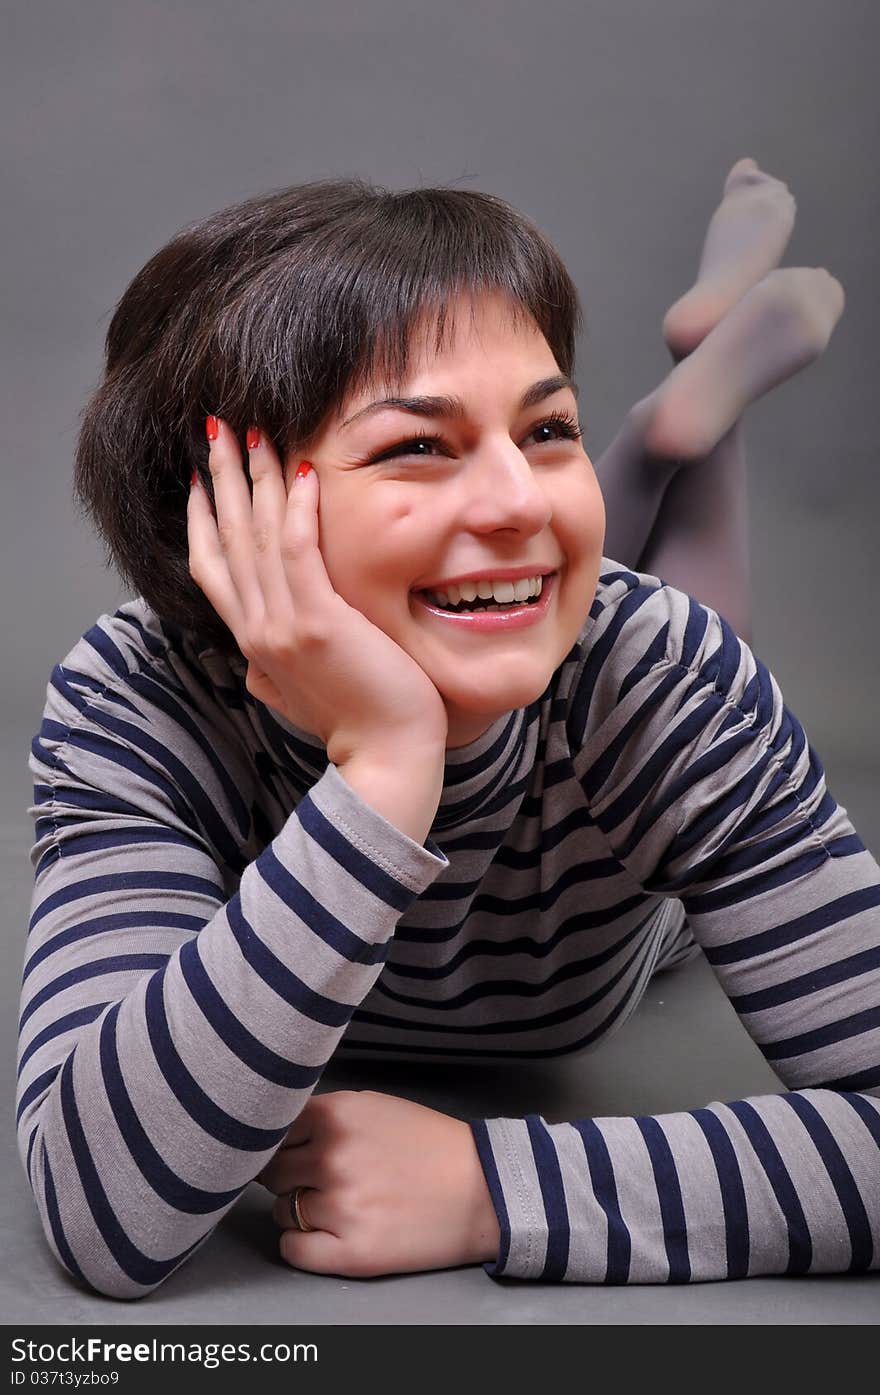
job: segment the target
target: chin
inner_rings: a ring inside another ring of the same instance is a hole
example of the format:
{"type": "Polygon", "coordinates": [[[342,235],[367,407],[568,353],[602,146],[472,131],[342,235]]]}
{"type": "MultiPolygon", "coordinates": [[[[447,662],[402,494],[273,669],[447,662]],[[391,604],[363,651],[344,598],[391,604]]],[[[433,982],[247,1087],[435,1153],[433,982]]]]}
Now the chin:
{"type": "Polygon", "coordinates": [[[546,674],[530,682],[522,681],[472,689],[437,687],[448,708],[452,708],[461,713],[494,719],[502,713],[527,706],[543,695],[553,674],[546,674]]]}

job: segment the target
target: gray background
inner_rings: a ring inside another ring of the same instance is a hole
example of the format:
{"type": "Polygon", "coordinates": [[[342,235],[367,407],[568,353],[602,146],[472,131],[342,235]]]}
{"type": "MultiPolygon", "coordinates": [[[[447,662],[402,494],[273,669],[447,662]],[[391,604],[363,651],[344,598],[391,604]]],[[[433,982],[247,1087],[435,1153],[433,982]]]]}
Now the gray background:
{"type": "MultiPolygon", "coordinates": [[[[0,85],[0,130],[4,160],[3,295],[4,503],[0,523],[3,654],[0,844],[3,894],[2,1058],[8,1084],[0,1203],[8,1264],[0,1283],[3,1321],[231,1322],[850,1323],[877,1318],[875,1278],[755,1279],[728,1284],[618,1288],[492,1282],[479,1267],[359,1282],[295,1272],[279,1261],[265,1191],[252,1187],[205,1248],[144,1303],[126,1305],[80,1293],[48,1253],[13,1141],[13,1086],[18,990],[31,889],[28,746],[39,725],[48,674],[88,626],[128,595],[103,565],[101,546],[75,515],[69,491],[78,412],[97,378],[109,313],[133,274],[183,224],[256,192],[326,175],[359,174],[392,188],[454,181],[504,196],[536,220],[556,243],[581,292],[588,320],[577,363],[590,454],[596,459],[630,406],[670,371],[659,328],[665,308],[692,283],[705,225],[731,163],[747,154],[788,182],[799,204],[787,265],[825,265],[844,283],[848,306],[824,359],[756,405],[748,414],[756,652],[771,669],[824,761],[831,788],[876,856],[878,851],[876,689],[877,354],[877,6],[865,0],[546,0],[542,5],[496,0],[323,0],[319,3],[93,0],[83,7],[33,0],[8,15],[0,85]]],[[[738,1023],[703,960],[655,984],[627,1029],[592,1055],[506,1079],[478,1071],[414,1077],[401,1068],[346,1081],[415,1097],[459,1115],[538,1112],[550,1118],[677,1109],[782,1088],[738,1023]]]]}

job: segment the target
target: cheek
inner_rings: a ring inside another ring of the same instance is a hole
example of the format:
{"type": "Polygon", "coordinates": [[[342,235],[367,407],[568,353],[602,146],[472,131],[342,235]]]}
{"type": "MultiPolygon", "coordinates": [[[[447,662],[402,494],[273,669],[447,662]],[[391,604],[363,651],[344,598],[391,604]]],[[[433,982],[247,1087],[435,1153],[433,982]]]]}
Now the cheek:
{"type": "Polygon", "coordinates": [[[558,529],[573,560],[577,557],[586,561],[601,553],[604,541],[606,520],[604,500],[591,465],[589,470],[570,482],[555,511],[558,529]]]}
{"type": "Polygon", "coordinates": [[[606,516],[604,498],[595,475],[591,474],[591,479],[588,494],[587,523],[589,543],[601,552],[604,542],[606,527],[606,516]]]}
{"type": "Polygon", "coordinates": [[[418,516],[411,501],[406,499],[396,499],[392,505],[383,510],[387,529],[411,528],[418,523],[418,516]]]}
{"type": "Polygon", "coordinates": [[[408,499],[381,497],[379,491],[365,491],[362,496],[328,499],[326,509],[321,510],[319,525],[319,546],[330,580],[339,594],[363,611],[370,602],[374,606],[417,572],[423,556],[431,520],[408,499]]]}

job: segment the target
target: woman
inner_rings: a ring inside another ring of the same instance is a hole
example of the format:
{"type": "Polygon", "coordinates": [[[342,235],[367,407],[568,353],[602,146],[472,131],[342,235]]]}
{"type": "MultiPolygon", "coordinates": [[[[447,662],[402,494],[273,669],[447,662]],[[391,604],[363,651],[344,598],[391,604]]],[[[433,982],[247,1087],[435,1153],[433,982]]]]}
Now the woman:
{"type": "MultiPolygon", "coordinates": [[[[189,1257],[255,1177],[274,1193],[282,1256],[303,1269],[359,1276],[482,1262],[489,1274],[594,1282],[674,1281],[876,1268],[880,1072],[876,1065],[879,868],[826,788],[820,764],[769,672],[713,608],[606,555],[601,477],[631,483],[613,518],[643,559],[676,535],[664,504],[677,486],[699,496],[701,470],[741,487],[740,414],[749,401],[823,348],[843,303],[826,272],[777,271],[794,210],[786,189],[743,160],[732,170],[693,292],[666,319],[677,366],[659,392],[636,407],[596,473],[582,447],[571,371],[579,312],[575,289],[547,239],[505,203],[482,194],[435,189],[388,195],[356,181],[323,181],[233,208],[181,234],[135,277],[110,324],[106,377],[85,414],[76,485],[137,598],[98,620],[53,673],[34,747],[35,888],[22,997],[19,1106],[20,1148],[50,1247],[69,1272],[106,1295],[142,1297],[189,1257]],[[590,1045],[627,1020],[651,976],[700,950],[789,1092],[650,1118],[461,1120],[374,1091],[312,1093],[331,1054],[438,1061],[553,1056],[590,1045]]],[[[724,605],[748,626],[744,548],[716,543],[724,605]]],[[[698,527],[668,561],[699,566],[705,541],[698,527]]]]}

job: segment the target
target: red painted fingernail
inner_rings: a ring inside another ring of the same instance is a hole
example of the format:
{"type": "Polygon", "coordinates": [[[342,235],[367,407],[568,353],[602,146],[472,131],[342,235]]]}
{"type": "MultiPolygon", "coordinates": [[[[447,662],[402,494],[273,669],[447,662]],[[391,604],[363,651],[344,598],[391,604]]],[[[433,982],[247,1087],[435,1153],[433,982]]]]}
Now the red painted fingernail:
{"type": "Polygon", "coordinates": [[[260,434],[259,429],[252,427],[247,430],[246,437],[246,446],[249,451],[258,448],[260,441],[260,434]]]}
{"type": "Polygon", "coordinates": [[[192,471],[191,480],[191,488],[195,487],[198,481],[198,474],[197,469],[194,468],[192,471]]]}
{"type": "Polygon", "coordinates": [[[217,439],[219,431],[218,417],[209,414],[206,418],[206,436],[209,441],[213,441],[217,439]]]}
{"type": "Polygon", "coordinates": [[[296,471],[295,476],[295,480],[297,480],[305,478],[313,468],[310,462],[302,461],[296,471]]]}

